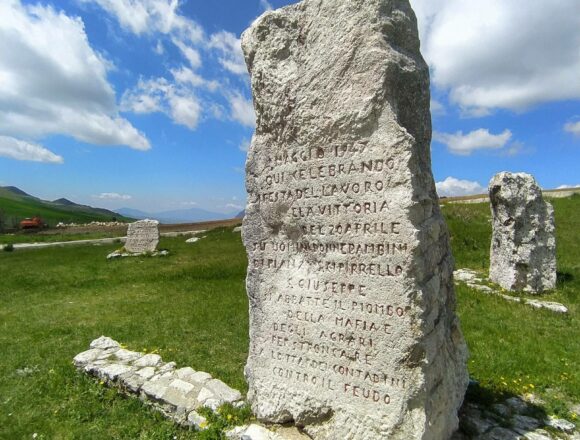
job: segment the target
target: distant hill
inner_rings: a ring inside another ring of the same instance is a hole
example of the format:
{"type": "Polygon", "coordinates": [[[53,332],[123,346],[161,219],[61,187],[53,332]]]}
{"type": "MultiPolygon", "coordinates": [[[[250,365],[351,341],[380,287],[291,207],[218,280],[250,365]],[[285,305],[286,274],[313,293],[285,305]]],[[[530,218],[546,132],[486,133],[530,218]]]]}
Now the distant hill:
{"type": "Polygon", "coordinates": [[[111,221],[115,218],[119,221],[130,221],[133,219],[118,215],[118,213],[108,210],[75,203],[67,199],[63,198],[52,201],[46,201],[30,195],[16,187],[12,186],[0,187],[0,227],[7,228],[12,228],[17,226],[21,219],[28,217],[39,216],[48,224],[53,227],[59,222],[70,223],[88,223],[92,221],[111,221]]]}
{"type": "Polygon", "coordinates": [[[168,224],[189,223],[205,221],[230,219],[234,217],[234,213],[230,214],[223,214],[209,211],[198,208],[193,208],[181,210],[177,210],[152,213],[129,208],[122,208],[115,211],[124,216],[140,219],[148,218],[149,219],[157,220],[161,223],[168,224]]]}
{"type": "Polygon", "coordinates": [[[238,218],[243,219],[245,216],[245,210],[243,210],[237,214],[235,218],[238,218]]]}
{"type": "Polygon", "coordinates": [[[65,198],[62,198],[55,200],[51,203],[56,204],[68,206],[72,206],[76,205],[75,203],[65,198]]]}

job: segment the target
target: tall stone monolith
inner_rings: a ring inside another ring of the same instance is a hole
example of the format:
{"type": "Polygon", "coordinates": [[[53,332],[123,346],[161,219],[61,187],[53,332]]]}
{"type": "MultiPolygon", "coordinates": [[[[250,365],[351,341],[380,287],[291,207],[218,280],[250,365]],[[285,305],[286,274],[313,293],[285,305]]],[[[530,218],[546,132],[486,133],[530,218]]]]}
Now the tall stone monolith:
{"type": "Polygon", "coordinates": [[[420,53],[415,16],[407,0],[305,0],[297,4],[262,15],[242,37],[242,45],[251,77],[257,124],[246,165],[248,201],[242,236],[249,256],[247,287],[250,303],[250,351],[245,373],[249,384],[248,397],[259,420],[296,423],[315,439],[447,440],[457,425],[457,413],[467,385],[466,347],[456,318],[448,231],[440,213],[431,170],[430,153],[429,70],[420,53]]]}
{"type": "Polygon", "coordinates": [[[492,216],[492,239],[490,255],[490,280],[509,290],[536,293],[555,288],[557,275],[556,266],[556,248],[554,214],[553,206],[544,200],[541,189],[531,174],[502,172],[494,176],[490,182],[489,188],[492,216]]]}

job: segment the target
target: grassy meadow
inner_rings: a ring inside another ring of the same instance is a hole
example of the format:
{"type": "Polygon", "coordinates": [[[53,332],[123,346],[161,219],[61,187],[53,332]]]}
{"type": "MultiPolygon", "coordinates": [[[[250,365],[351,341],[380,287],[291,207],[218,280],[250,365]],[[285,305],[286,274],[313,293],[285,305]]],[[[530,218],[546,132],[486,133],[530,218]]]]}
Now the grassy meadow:
{"type": "MultiPolygon", "coordinates": [[[[248,307],[244,283],[247,262],[240,235],[222,227],[206,233],[207,237],[192,245],[184,243],[185,238],[162,238],[160,248],[168,248],[172,254],[163,258],[136,258],[106,261],[104,256],[120,245],[85,246],[0,252],[0,439],[30,439],[35,432],[38,439],[198,439],[220,438],[213,434],[200,435],[174,426],[135,399],[127,398],[76,372],[71,362],[76,354],[87,349],[90,341],[103,334],[122,342],[130,349],[159,353],[167,361],[209,372],[234,387],[246,392],[243,372],[248,344],[248,307]]],[[[508,395],[532,393],[544,400],[543,409],[546,413],[569,417],[569,407],[580,402],[580,378],[576,370],[580,362],[580,233],[580,195],[555,201],[558,241],[558,288],[540,298],[564,303],[571,311],[564,316],[480,294],[462,285],[457,288],[458,310],[471,355],[469,366],[471,376],[480,383],[469,397],[490,402],[508,395]]],[[[490,224],[488,204],[446,204],[443,209],[451,231],[456,267],[467,267],[486,273],[489,257],[490,224]]]]}

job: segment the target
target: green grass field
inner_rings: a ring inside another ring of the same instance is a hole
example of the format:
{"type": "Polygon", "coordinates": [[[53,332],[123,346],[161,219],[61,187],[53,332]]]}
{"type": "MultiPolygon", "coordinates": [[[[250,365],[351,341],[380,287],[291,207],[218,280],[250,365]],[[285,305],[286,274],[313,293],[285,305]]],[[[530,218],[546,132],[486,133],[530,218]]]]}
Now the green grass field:
{"type": "MultiPolygon", "coordinates": [[[[218,229],[206,233],[207,237],[193,245],[184,244],[185,238],[162,239],[159,247],[170,249],[170,256],[163,258],[140,258],[106,261],[104,256],[120,245],[55,248],[0,253],[0,439],[30,439],[35,432],[38,439],[196,439],[198,434],[178,428],[144,406],[136,399],[125,398],[74,370],[71,361],[76,354],[87,349],[89,342],[102,334],[110,336],[135,350],[157,351],[167,361],[209,372],[234,387],[246,392],[243,372],[248,344],[248,307],[244,284],[246,259],[240,236],[229,229],[218,229]]],[[[570,315],[563,316],[483,295],[463,286],[458,287],[458,310],[471,355],[469,372],[481,385],[472,398],[491,400],[505,395],[532,392],[546,401],[544,411],[568,417],[569,405],[580,402],[580,379],[575,367],[580,365],[580,324],[578,320],[580,281],[580,196],[554,201],[557,219],[559,283],[556,291],[542,295],[543,299],[562,302],[570,308],[570,315]]],[[[442,208],[450,226],[457,267],[468,267],[485,272],[488,263],[490,229],[488,205],[449,205],[442,208]]]]}

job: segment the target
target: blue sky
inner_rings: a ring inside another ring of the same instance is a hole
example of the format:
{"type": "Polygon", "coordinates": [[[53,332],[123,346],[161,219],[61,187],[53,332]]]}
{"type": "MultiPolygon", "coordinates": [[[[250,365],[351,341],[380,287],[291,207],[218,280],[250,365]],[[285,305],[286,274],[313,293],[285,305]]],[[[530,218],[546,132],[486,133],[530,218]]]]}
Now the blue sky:
{"type": "MultiPolygon", "coordinates": [[[[13,185],[45,199],[67,198],[80,203],[109,208],[131,207],[152,212],[197,207],[219,212],[237,212],[245,205],[244,164],[254,122],[248,78],[239,45],[239,37],[255,18],[267,10],[296,2],[285,0],[69,0],[1,0],[0,5],[0,185],[13,185]]],[[[431,66],[434,140],[432,146],[433,168],[440,195],[459,195],[482,192],[493,174],[503,170],[531,172],[543,187],[580,186],[580,3],[576,0],[529,0],[523,9],[519,0],[410,0],[418,16],[423,54],[431,66]]]]}

